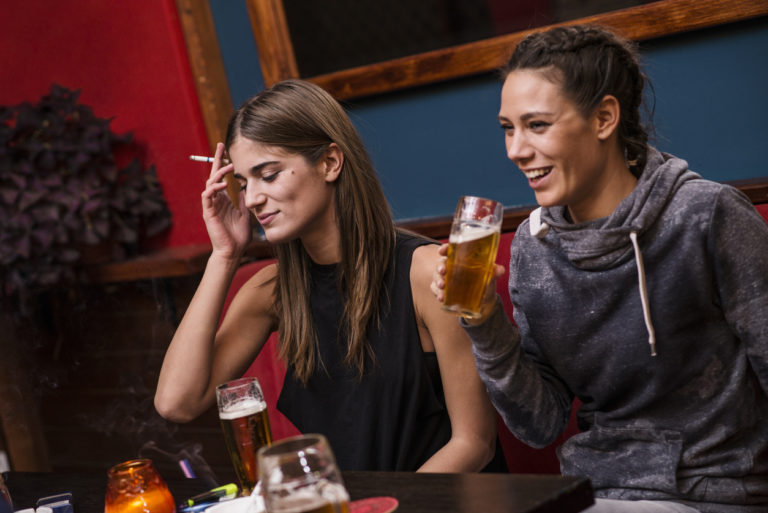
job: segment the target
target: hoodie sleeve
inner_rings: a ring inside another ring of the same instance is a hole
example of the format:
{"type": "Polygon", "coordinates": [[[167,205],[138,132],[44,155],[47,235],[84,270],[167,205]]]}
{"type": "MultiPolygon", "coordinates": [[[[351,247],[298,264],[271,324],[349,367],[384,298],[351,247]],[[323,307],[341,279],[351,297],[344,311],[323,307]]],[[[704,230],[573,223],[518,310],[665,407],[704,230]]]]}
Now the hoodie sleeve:
{"type": "Polygon", "coordinates": [[[728,324],[745,347],[750,364],[758,378],[764,393],[768,395],[768,226],[746,196],[736,189],[726,186],[718,196],[710,226],[709,250],[714,256],[715,273],[722,306],[728,324]]]}
{"type": "Polygon", "coordinates": [[[501,305],[501,301],[497,300],[494,312],[483,324],[476,326],[463,325],[473,344],[473,351],[479,374],[485,384],[493,404],[512,433],[523,442],[535,448],[542,448],[553,442],[567,426],[573,397],[562,382],[544,366],[539,365],[522,349],[519,331],[510,321],[501,305]]]}

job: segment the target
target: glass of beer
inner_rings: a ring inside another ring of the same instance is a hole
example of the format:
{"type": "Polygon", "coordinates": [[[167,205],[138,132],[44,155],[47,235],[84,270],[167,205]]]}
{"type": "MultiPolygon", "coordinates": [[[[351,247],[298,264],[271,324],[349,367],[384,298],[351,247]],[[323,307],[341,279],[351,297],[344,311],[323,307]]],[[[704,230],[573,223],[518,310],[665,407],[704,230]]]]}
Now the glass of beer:
{"type": "Polygon", "coordinates": [[[341,474],[330,446],[326,438],[319,434],[306,434],[295,437],[287,438],[258,451],[260,485],[267,513],[349,513],[349,495],[344,485],[341,474]]]}
{"type": "Polygon", "coordinates": [[[220,421],[224,435],[225,443],[241,486],[241,495],[249,495],[257,482],[258,474],[256,453],[261,447],[271,445],[272,437],[266,402],[261,388],[256,377],[245,377],[219,385],[216,389],[216,394],[220,421]]]}
{"type": "Polygon", "coordinates": [[[166,484],[149,459],[138,459],[124,462],[109,468],[105,500],[105,513],[176,513],[176,504],[166,484]]]}
{"type": "Polygon", "coordinates": [[[491,278],[498,247],[503,216],[503,205],[497,201],[473,196],[462,196],[459,201],[453,218],[447,254],[443,308],[455,312],[464,317],[477,318],[481,315],[481,306],[485,290],[491,278]]]}

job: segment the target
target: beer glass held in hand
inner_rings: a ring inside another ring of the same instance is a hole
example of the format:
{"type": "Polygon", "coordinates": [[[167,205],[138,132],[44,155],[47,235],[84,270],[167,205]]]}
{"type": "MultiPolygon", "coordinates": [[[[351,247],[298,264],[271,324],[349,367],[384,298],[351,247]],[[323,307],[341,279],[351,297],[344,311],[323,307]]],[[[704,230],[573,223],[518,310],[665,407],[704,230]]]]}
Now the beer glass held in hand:
{"type": "Polygon", "coordinates": [[[459,201],[454,217],[450,235],[446,264],[444,299],[443,308],[469,318],[479,318],[484,292],[492,276],[494,264],[498,248],[503,212],[502,204],[492,200],[471,196],[462,196],[459,201]]]}
{"type": "Polygon", "coordinates": [[[260,485],[267,513],[350,513],[349,495],[345,487],[333,453],[326,438],[319,434],[307,434],[281,440],[271,446],[260,449],[258,453],[260,485]]]}
{"type": "Polygon", "coordinates": [[[261,447],[271,445],[272,437],[266,402],[259,384],[256,378],[249,377],[236,380],[217,386],[216,393],[219,415],[226,445],[238,479],[241,485],[241,495],[250,494],[258,478],[257,458],[256,453],[261,447]]]}

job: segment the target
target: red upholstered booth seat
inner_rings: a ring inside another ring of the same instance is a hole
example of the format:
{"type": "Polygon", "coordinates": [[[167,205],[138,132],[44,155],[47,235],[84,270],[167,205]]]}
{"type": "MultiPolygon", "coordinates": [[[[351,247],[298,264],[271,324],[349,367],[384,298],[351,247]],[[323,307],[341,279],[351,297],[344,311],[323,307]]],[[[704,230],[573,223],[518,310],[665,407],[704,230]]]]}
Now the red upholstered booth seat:
{"type": "Polygon", "coordinates": [[[755,205],[755,206],[758,211],[762,215],[764,219],[768,222],[768,203],[761,203],[763,204],[759,204],[755,205]]]}

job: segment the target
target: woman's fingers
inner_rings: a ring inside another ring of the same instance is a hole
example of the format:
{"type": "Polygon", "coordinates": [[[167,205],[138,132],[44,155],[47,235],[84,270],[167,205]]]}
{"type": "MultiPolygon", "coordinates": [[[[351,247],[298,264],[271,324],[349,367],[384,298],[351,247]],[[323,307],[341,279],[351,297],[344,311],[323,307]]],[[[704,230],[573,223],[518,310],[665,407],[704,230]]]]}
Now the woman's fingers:
{"type": "Polygon", "coordinates": [[[228,164],[222,167],[218,168],[216,167],[216,163],[214,162],[211,173],[206,183],[224,182],[224,177],[228,174],[232,172],[234,168],[233,164],[228,164]]]}
{"type": "Polygon", "coordinates": [[[217,167],[221,160],[220,148],[217,148],[217,150],[212,167],[210,176],[206,182],[206,186],[203,192],[203,198],[212,201],[217,194],[228,189],[228,187],[232,187],[226,179],[227,175],[231,174],[234,168],[233,164],[228,164],[222,167],[217,167]]]}
{"type": "Polygon", "coordinates": [[[211,175],[217,170],[222,167],[224,151],[224,147],[223,143],[219,142],[216,147],[214,155],[214,161],[212,166],[211,175]]]}
{"type": "Polygon", "coordinates": [[[225,182],[214,182],[206,185],[206,187],[201,194],[204,210],[209,209],[218,208],[215,206],[221,202],[217,199],[223,196],[227,186],[225,182]]]}
{"type": "Polygon", "coordinates": [[[446,271],[446,258],[447,244],[443,244],[439,249],[437,253],[441,255],[436,264],[430,288],[437,299],[441,302],[444,300],[444,294],[445,282],[444,278],[446,271]]]}

